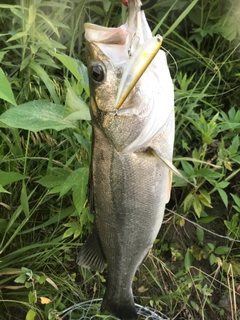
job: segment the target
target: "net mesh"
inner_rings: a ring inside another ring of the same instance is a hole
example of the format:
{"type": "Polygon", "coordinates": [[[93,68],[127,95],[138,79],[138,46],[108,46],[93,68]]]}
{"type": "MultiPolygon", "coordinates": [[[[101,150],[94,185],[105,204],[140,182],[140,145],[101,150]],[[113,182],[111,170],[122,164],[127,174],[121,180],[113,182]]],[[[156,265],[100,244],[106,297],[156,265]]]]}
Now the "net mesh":
{"type": "MultiPolygon", "coordinates": [[[[87,301],[83,302],[75,305],[65,310],[61,316],[61,319],[68,320],[93,320],[97,319],[114,320],[119,320],[118,318],[108,315],[106,315],[100,314],[100,310],[101,304],[102,299],[93,299],[95,300],[87,301]]],[[[155,310],[150,307],[143,306],[136,304],[135,305],[138,316],[138,320],[152,319],[157,320],[170,320],[170,319],[160,312],[155,310]]]]}

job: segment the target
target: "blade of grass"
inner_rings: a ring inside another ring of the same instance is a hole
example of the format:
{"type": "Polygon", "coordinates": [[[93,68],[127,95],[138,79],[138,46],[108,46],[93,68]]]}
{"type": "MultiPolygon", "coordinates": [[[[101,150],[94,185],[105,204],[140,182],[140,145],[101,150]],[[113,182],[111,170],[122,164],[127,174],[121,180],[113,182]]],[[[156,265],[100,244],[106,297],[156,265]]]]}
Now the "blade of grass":
{"type": "Polygon", "coordinates": [[[31,61],[29,65],[30,68],[39,76],[46,86],[49,92],[50,93],[53,100],[57,105],[58,103],[59,105],[60,101],[56,93],[55,88],[46,71],[39,65],[36,62],[32,61],[31,61]]]}
{"type": "Polygon", "coordinates": [[[194,7],[197,3],[200,0],[194,0],[182,13],[171,26],[165,34],[164,36],[163,34],[163,38],[165,38],[175,30],[176,28],[181,22],[188,14],[194,7]]]}

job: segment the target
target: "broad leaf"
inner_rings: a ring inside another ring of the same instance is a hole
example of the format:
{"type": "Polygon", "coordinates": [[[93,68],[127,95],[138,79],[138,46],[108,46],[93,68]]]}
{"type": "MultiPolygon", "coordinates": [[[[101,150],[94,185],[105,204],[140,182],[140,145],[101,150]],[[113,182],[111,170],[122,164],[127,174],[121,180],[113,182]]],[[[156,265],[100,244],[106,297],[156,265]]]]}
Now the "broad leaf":
{"type": "Polygon", "coordinates": [[[36,132],[48,129],[62,130],[66,128],[76,128],[75,122],[63,118],[63,106],[58,104],[54,104],[47,101],[41,100],[35,100],[12,108],[3,113],[0,117],[0,124],[2,122],[10,127],[24,129],[36,132]]]}
{"type": "Polygon", "coordinates": [[[51,95],[51,96],[56,104],[57,104],[60,102],[54,86],[50,78],[45,70],[37,63],[33,61],[31,61],[29,65],[30,68],[35,71],[38,76],[39,77],[40,77],[42,81],[43,81],[51,95]]]}
{"type": "MultiPolygon", "coordinates": [[[[27,177],[17,172],[7,172],[0,170],[0,177],[1,187],[5,187],[4,186],[17,181],[22,180],[26,178],[27,177]]],[[[0,191],[3,192],[8,192],[5,190],[6,191],[0,190],[0,191]]]]}
{"type": "Polygon", "coordinates": [[[0,85],[1,83],[0,90],[0,99],[7,101],[16,106],[16,102],[14,96],[9,82],[2,69],[0,67],[0,85]]]}
{"type": "Polygon", "coordinates": [[[0,185],[0,193],[6,193],[10,194],[12,193],[3,188],[1,184],[0,185]]]}
{"type": "Polygon", "coordinates": [[[75,187],[74,186],[73,195],[73,202],[78,213],[80,213],[82,210],[84,206],[84,204],[86,200],[87,189],[89,170],[86,168],[85,167],[82,171],[80,177],[79,175],[79,180],[75,187]]]}
{"type": "Polygon", "coordinates": [[[66,106],[64,110],[64,115],[65,119],[70,120],[91,120],[91,117],[89,108],[85,102],[79,97],[76,94],[72,88],[68,88],[67,91],[66,102],[66,106]]]}

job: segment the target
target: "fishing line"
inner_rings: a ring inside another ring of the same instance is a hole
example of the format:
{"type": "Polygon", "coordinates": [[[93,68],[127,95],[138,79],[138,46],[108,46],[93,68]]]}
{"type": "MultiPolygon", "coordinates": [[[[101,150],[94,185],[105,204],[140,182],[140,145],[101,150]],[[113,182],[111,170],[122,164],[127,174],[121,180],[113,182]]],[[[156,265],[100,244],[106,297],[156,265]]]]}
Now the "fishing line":
{"type": "Polygon", "coordinates": [[[169,50],[168,50],[163,46],[161,46],[161,50],[162,48],[164,52],[165,52],[171,57],[176,68],[175,74],[173,78],[173,80],[174,82],[178,73],[178,69],[179,70],[177,62],[173,55],[171,54],[169,50]]]}
{"type": "Polygon", "coordinates": [[[203,227],[197,223],[196,223],[185,217],[179,214],[174,211],[167,208],[166,207],[166,211],[167,211],[185,220],[199,228],[205,231],[214,235],[215,236],[235,242],[240,243],[240,240],[237,240],[233,238],[227,236],[221,235],[218,234],[214,232],[203,227]]]}

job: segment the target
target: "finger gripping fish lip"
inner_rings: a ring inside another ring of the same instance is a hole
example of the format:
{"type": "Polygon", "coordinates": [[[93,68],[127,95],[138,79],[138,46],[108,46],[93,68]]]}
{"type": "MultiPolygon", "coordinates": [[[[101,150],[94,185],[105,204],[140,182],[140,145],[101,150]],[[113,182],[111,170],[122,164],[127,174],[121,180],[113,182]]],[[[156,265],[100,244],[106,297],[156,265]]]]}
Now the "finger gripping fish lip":
{"type": "Polygon", "coordinates": [[[126,6],[128,6],[128,0],[122,0],[122,4],[126,6]]]}

